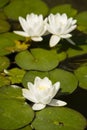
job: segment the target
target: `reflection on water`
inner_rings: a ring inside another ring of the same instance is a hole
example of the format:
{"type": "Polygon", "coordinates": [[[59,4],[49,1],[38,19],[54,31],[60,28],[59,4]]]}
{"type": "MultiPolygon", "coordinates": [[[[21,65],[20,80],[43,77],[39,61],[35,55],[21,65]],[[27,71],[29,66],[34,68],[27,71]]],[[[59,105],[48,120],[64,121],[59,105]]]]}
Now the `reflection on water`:
{"type": "Polygon", "coordinates": [[[73,7],[80,11],[87,10],[87,0],[42,0],[44,1],[51,7],[56,6],[58,4],[65,4],[69,3],[72,4],[73,7]]]}

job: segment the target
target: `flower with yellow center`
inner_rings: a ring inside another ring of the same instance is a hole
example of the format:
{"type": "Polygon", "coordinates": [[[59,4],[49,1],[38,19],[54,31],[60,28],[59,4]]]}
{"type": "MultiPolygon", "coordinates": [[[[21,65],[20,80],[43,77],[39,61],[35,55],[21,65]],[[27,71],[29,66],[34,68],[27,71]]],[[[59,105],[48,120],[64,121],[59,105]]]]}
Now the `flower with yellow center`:
{"type": "Polygon", "coordinates": [[[28,82],[28,89],[22,89],[23,95],[24,97],[34,103],[33,107],[32,105],[33,110],[40,110],[46,107],[46,105],[55,106],[62,106],[66,105],[66,102],[55,99],[52,98],[57,94],[57,93],[60,88],[60,82],[56,82],[53,86],[52,83],[47,77],[46,77],[42,79],[40,77],[36,77],[33,85],[31,82],[28,82]]]}

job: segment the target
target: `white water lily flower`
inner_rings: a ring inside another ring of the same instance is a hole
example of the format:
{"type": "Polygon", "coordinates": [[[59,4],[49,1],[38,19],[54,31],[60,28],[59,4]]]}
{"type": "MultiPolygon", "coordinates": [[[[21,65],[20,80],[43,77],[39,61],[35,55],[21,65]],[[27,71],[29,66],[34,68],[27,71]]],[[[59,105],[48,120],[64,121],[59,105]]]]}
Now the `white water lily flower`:
{"type": "Polygon", "coordinates": [[[42,41],[43,40],[42,37],[45,33],[46,32],[46,28],[47,18],[44,20],[43,21],[43,16],[41,15],[37,15],[33,13],[29,14],[25,17],[27,18],[25,19],[21,17],[19,17],[19,21],[23,30],[24,31],[15,31],[13,32],[22,36],[31,38],[33,41],[42,41]]]}
{"type": "Polygon", "coordinates": [[[66,102],[55,99],[52,98],[57,94],[57,93],[60,87],[60,82],[56,82],[53,86],[52,83],[47,77],[46,77],[42,79],[38,77],[36,77],[33,85],[31,82],[28,82],[28,89],[22,89],[23,95],[24,97],[34,103],[33,107],[32,105],[33,110],[40,110],[46,107],[46,105],[55,106],[63,106],[67,104],[66,102]]]}
{"type": "Polygon", "coordinates": [[[61,15],[58,13],[56,15],[50,14],[48,17],[48,21],[47,28],[50,33],[54,35],[51,36],[50,43],[50,47],[52,47],[56,45],[60,40],[62,38],[67,39],[71,37],[72,35],[69,33],[72,31],[76,28],[76,22],[78,22],[71,17],[69,19],[65,13],[61,15]]]}

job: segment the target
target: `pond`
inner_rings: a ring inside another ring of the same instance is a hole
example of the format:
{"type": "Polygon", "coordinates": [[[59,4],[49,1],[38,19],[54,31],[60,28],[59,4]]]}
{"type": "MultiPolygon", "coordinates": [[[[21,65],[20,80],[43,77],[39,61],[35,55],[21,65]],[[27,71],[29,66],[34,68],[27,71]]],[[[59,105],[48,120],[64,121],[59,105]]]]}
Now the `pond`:
{"type": "Polygon", "coordinates": [[[62,1],[54,0],[16,0],[0,0],[0,130],[57,130],[59,129],[64,130],[87,130],[86,126],[87,126],[87,88],[87,21],[87,0],[80,1],[70,0],[60,0],[62,1]]]}

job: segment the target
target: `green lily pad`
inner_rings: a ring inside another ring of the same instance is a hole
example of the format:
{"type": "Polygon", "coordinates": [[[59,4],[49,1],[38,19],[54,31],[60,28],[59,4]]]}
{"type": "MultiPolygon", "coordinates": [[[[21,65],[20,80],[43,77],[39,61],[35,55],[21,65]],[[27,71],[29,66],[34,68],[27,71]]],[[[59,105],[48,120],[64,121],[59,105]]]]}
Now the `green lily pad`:
{"type": "Polygon", "coordinates": [[[31,126],[28,125],[28,126],[22,128],[19,130],[32,130],[31,126]]]}
{"type": "Polygon", "coordinates": [[[6,18],[6,17],[3,11],[0,11],[0,19],[1,19],[5,20],[6,18]]]}
{"type": "Polygon", "coordinates": [[[84,130],[84,129],[86,126],[86,119],[79,113],[78,112],[68,108],[65,108],[61,107],[63,108],[53,107],[54,108],[48,107],[50,108],[47,108],[43,110],[36,113],[36,117],[32,124],[33,127],[37,130],[60,130],[58,129],[63,130],[84,130]]]}
{"type": "Polygon", "coordinates": [[[77,10],[73,8],[72,8],[70,4],[62,4],[64,5],[59,5],[54,7],[49,11],[54,14],[59,13],[65,13],[70,17],[72,17],[76,15],[77,14],[77,10]]]}
{"type": "Polygon", "coordinates": [[[13,33],[3,33],[5,34],[1,34],[0,37],[0,56],[6,55],[11,53],[14,52],[16,43],[14,42],[18,40],[22,40],[25,39],[13,33]]]}
{"type": "Polygon", "coordinates": [[[87,44],[83,44],[85,45],[79,45],[78,48],[80,49],[76,49],[70,48],[67,50],[68,57],[81,56],[79,55],[87,54],[87,44]]]}
{"type": "Polygon", "coordinates": [[[10,29],[10,25],[7,21],[3,20],[0,19],[0,33],[8,32],[10,29]]]}
{"type": "Polygon", "coordinates": [[[58,60],[61,61],[65,60],[67,55],[66,54],[65,52],[60,52],[62,53],[58,53],[58,60]]]}
{"type": "Polygon", "coordinates": [[[82,89],[87,89],[87,66],[83,66],[79,67],[76,71],[75,69],[75,74],[79,82],[79,87],[84,88],[82,89]]]}
{"type": "Polygon", "coordinates": [[[9,86],[5,86],[1,88],[0,89],[0,100],[1,98],[4,99],[8,99],[6,100],[15,99],[13,100],[17,99],[16,100],[24,101],[24,97],[22,95],[22,91],[21,87],[16,86],[16,87],[9,86]]]}
{"type": "Polygon", "coordinates": [[[13,69],[8,70],[8,77],[12,84],[21,83],[24,75],[25,73],[25,71],[21,69],[17,68],[13,68],[13,69]]]}
{"type": "Polygon", "coordinates": [[[1,8],[9,2],[9,0],[0,0],[0,8],[1,8]]]}
{"type": "Polygon", "coordinates": [[[8,58],[4,56],[0,57],[0,71],[4,71],[3,70],[8,68],[10,64],[10,62],[8,58]]]}
{"type": "Polygon", "coordinates": [[[87,11],[85,11],[80,13],[76,16],[77,22],[78,20],[78,25],[77,29],[87,34],[87,21],[86,23],[87,19],[87,11]]]}
{"type": "Polygon", "coordinates": [[[75,75],[70,72],[60,69],[56,69],[54,70],[49,72],[50,78],[52,81],[54,83],[58,81],[60,81],[61,87],[60,85],[61,89],[61,92],[66,94],[70,94],[71,93],[77,88],[78,82],[75,76],[75,75]]]}
{"type": "Polygon", "coordinates": [[[34,12],[32,13],[40,14],[44,14],[42,15],[46,16],[48,12],[48,8],[45,2],[44,2],[40,0],[34,1],[36,0],[14,0],[10,2],[11,3],[7,5],[4,9],[5,14],[6,14],[9,19],[18,20],[19,15],[20,16],[24,17],[28,14],[34,12]],[[15,11],[12,10],[16,9],[15,10],[15,11]]]}
{"type": "Polygon", "coordinates": [[[33,70],[48,71],[54,69],[58,64],[59,63],[57,55],[57,53],[52,50],[47,50],[39,48],[34,48],[36,49],[31,49],[30,52],[28,50],[21,52],[18,54],[17,55],[15,59],[15,60],[17,64],[17,65],[26,70],[33,70]]]}
{"type": "Polygon", "coordinates": [[[34,80],[36,76],[39,76],[40,78],[49,77],[49,73],[47,72],[33,71],[30,71],[26,72],[26,73],[23,78],[22,83],[24,87],[27,87],[27,83],[30,82],[34,83],[34,80]]]}
{"type": "Polygon", "coordinates": [[[11,86],[10,85],[8,90],[8,86],[7,88],[2,87],[1,89],[0,87],[0,92],[4,92],[3,93],[3,96],[2,93],[0,93],[0,128],[6,130],[11,130],[21,128],[29,124],[32,120],[34,116],[33,110],[31,108],[27,103],[25,103],[23,96],[21,96],[18,88],[13,88],[13,91],[11,86]]]}
{"type": "Polygon", "coordinates": [[[10,83],[10,80],[6,77],[0,74],[0,87],[7,85],[11,84],[10,83]]]}

